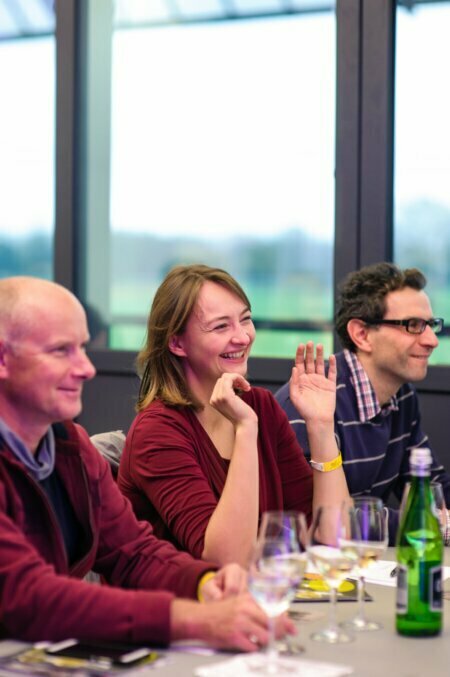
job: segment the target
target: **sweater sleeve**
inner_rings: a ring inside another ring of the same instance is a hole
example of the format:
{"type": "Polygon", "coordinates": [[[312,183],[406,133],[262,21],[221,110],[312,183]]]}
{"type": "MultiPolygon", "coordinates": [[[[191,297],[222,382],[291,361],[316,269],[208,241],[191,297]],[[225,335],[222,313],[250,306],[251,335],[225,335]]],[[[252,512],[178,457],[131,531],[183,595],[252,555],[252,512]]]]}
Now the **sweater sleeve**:
{"type": "Polygon", "coordinates": [[[43,559],[27,539],[25,535],[7,515],[5,509],[5,495],[2,486],[0,493],[0,583],[1,594],[0,599],[1,635],[29,641],[47,640],[55,641],[69,637],[90,640],[117,640],[135,642],[148,641],[165,644],[170,641],[170,607],[173,594],[169,592],[126,591],[111,587],[97,585],[56,573],[54,567],[43,559]]]}
{"type": "Polygon", "coordinates": [[[283,506],[285,510],[297,510],[303,512],[309,520],[312,514],[313,481],[311,469],[297,440],[294,432],[285,413],[271,393],[266,392],[266,412],[260,416],[261,436],[264,439],[272,438],[275,449],[276,462],[281,481],[283,500],[283,506]]]}
{"type": "Polygon", "coordinates": [[[290,399],[289,394],[289,381],[276,392],[275,398],[285,413],[294,432],[303,454],[308,459],[310,459],[310,452],[305,422],[295,408],[290,399]]]}
{"type": "MultiPolygon", "coordinates": [[[[91,584],[63,571],[59,573],[52,562],[52,556],[45,557],[36,549],[22,524],[26,524],[19,511],[27,509],[27,502],[16,500],[12,508],[12,497],[17,494],[7,473],[0,477],[0,603],[1,632],[5,635],[30,641],[45,640],[54,641],[73,636],[81,640],[107,640],[167,644],[170,640],[170,609],[174,594],[195,598],[198,581],[204,572],[213,568],[208,563],[195,561],[186,554],[180,553],[169,544],[154,537],[148,524],[137,522],[128,501],[121,495],[113,480],[107,464],[90,444],[86,433],[80,429],[80,440],[84,456],[83,474],[90,490],[90,513],[95,546],[94,567],[108,577],[113,586],[91,584]]],[[[83,562],[79,562],[77,574],[84,575],[83,562]]]]}
{"type": "Polygon", "coordinates": [[[204,535],[211,516],[216,508],[226,475],[222,460],[217,453],[208,448],[207,441],[200,439],[199,431],[193,429],[186,418],[171,409],[159,409],[148,411],[136,421],[128,437],[119,472],[119,487],[126,493],[137,488],[154,509],[181,547],[200,559],[204,548],[204,535]]]}

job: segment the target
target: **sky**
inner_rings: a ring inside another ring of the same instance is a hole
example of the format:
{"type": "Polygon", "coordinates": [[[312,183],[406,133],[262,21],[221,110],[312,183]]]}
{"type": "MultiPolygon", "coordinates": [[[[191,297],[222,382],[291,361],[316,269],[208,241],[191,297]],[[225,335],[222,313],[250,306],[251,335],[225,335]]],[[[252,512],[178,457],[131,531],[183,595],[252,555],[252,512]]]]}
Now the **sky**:
{"type": "MultiPolygon", "coordinates": [[[[331,13],[295,19],[153,29],[149,31],[122,31],[114,36],[113,55],[111,199],[111,225],[114,230],[153,231],[175,236],[188,232],[203,237],[225,237],[246,233],[265,237],[298,227],[320,239],[333,239],[334,190],[333,181],[335,92],[335,19],[331,13]]],[[[48,38],[20,43],[8,42],[0,45],[0,87],[3,95],[0,110],[0,233],[27,234],[36,230],[53,230],[55,94],[54,39],[48,38]]],[[[446,66],[450,61],[450,6],[440,4],[398,14],[396,106],[396,202],[398,206],[424,197],[450,206],[450,91],[446,66]]]]}

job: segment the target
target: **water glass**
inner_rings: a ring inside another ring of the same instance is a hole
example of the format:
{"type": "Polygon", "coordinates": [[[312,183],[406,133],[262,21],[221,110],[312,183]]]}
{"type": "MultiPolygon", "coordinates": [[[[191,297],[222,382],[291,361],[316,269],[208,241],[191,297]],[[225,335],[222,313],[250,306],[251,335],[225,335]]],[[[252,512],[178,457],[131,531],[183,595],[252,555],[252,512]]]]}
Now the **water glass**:
{"type": "Polygon", "coordinates": [[[369,496],[365,497],[355,497],[352,504],[348,509],[348,530],[340,542],[342,549],[355,559],[356,564],[355,571],[358,577],[358,610],[356,616],[341,625],[346,628],[358,631],[371,631],[380,629],[382,625],[378,622],[367,618],[365,610],[365,580],[366,570],[378,561],[386,550],[388,542],[388,513],[381,499],[374,497],[369,496]]]}
{"type": "Polygon", "coordinates": [[[340,505],[338,506],[322,506],[317,509],[313,517],[313,521],[309,533],[307,549],[309,559],[322,576],[330,589],[329,617],[327,626],[318,632],[311,635],[312,640],[335,644],[349,642],[354,639],[352,635],[339,627],[336,621],[336,612],[337,590],[344,579],[351,574],[355,564],[355,558],[347,551],[341,548],[340,542],[343,537],[348,536],[349,518],[348,520],[347,506],[340,505]]]}
{"type": "Polygon", "coordinates": [[[304,515],[300,513],[278,511],[280,512],[267,512],[263,514],[257,542],[255,547],[249,574],[249,589],[256,601],[266,613],[270,620],[269,627],[270,637],[266,652],[261,660],[251,660],[250,669],[263,674],[276,675],[287,674],[293,670],[289,663],[279,657],[274,636],[274,619],[287,610],[303,577],[308,562],[303,544],[306,537],[306,521],[304,515]]]}

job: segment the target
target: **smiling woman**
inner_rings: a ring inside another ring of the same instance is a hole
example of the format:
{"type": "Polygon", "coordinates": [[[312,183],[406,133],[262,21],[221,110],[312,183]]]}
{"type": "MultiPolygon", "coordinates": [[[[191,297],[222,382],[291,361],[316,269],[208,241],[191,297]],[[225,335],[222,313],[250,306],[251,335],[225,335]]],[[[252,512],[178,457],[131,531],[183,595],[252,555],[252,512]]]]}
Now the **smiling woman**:
{"type": "MultiPolygon", "coordinates": [[[[119,471],[119,487],[130,499],[139,518],[150,520],[157,534],[197,556],[220,563],[235,561],[247,565],[262,511],[276,509],[299,510],[310,516],[314,498],[340,501],[348,496],[342,469],[338,466],[331,472],[311,471],[295,438],[286,416],[268,390],[251,386],[247,379],[247,362],[255,336],[249,299],[236,280],[223,270],[202,265],[177,266],[167,276],[156,293],[148,321],[146,345],[137,359],[143,374],[136,418],[128,435],[119,471]]],[[[292,398],[308,425],[317,466],[324,466],[338,455],[333,429],[336,375],[332,356],[329,373],[325,376],[322,347],[318,346],[315,361],[313,343],[298,348],[292,380],[292,398]]]]}

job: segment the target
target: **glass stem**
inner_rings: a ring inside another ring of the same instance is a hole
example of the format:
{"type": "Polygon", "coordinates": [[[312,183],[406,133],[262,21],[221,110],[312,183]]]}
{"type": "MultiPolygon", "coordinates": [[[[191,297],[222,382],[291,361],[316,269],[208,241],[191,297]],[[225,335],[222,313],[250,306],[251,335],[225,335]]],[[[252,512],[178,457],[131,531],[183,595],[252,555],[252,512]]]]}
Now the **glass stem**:
{"type": "Polygon", "coordinates": [[[365,580],[363,576],[359,576],[357,582],[357,589],[358,605],[357,618],[362,621],[365,621],[365,608],[364,604],[365,588],[365,580]]]}
{"type": "Polygon", "coordinates": [[[329,616],[329,629],[337,632],[338,628],[336,618],[336,611],[337,593],[337,589],[334,587],[330,587],[330,593],[329,616]]]}
{"type": "Polygon", "coordinates": [[[278,651],[276,647],[275,638],[275,620],[273,617],[269,617],[269,621],[268,628],[269,637],[267,646],[266,650],[267,662],[267,673],[271,675],[278,675],[278,668],[277,664],[278,658],[278,651]]]}

